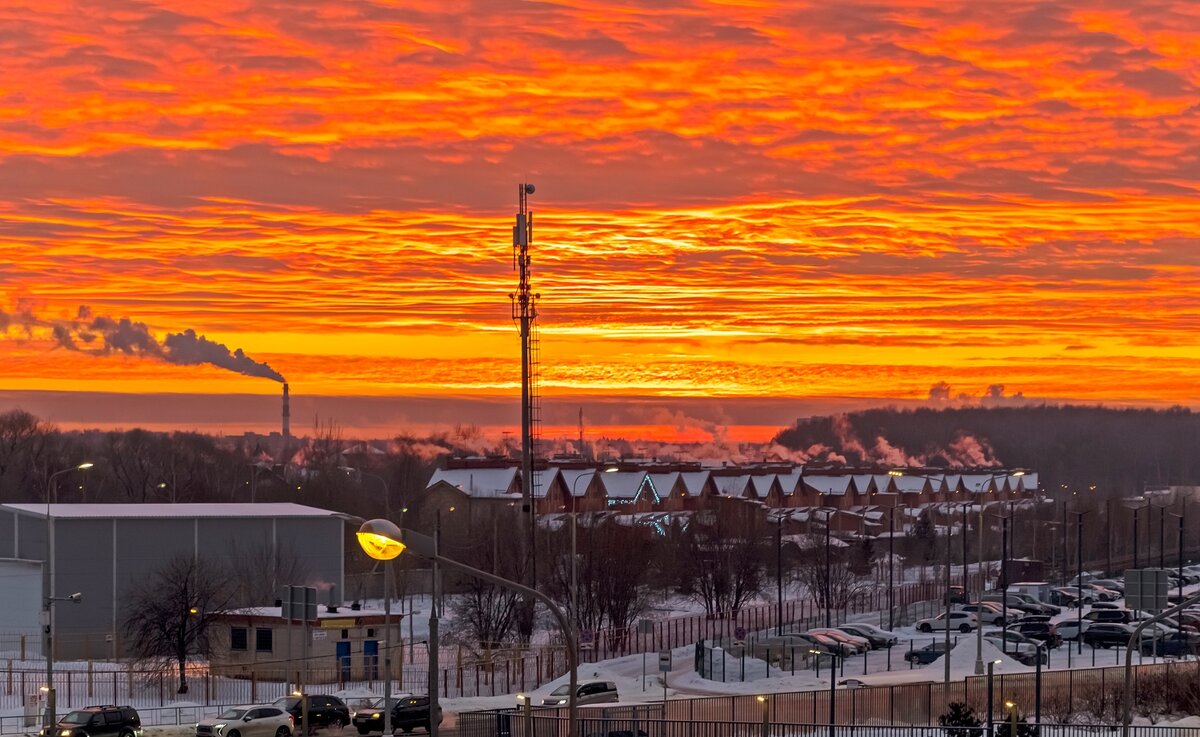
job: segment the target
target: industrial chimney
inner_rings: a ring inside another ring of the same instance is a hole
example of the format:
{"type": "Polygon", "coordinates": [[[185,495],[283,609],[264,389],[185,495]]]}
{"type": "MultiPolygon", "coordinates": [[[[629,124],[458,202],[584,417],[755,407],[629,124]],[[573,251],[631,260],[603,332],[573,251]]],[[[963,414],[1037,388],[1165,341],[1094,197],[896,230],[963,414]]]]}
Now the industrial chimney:
{"type": "Polygon", "coordinates": [[[285,383],[283,384],[282,405],[282,435],[285,440],[290,438],[290,408],[289,385],[285,383]]]}

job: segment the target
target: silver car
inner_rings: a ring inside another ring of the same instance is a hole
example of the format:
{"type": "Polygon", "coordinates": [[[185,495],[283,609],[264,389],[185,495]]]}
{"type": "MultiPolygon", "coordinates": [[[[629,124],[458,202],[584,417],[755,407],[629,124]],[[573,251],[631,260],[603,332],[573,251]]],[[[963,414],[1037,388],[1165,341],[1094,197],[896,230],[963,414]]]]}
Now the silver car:
{"type": "Polygon", "coordinates": [[[249,705],[228,708],[217,717],[203,720],[196,724],[196,737],[290,737],[294,726],[292,716],[275,705],[249,705]]]}
{"type": "MultiPolygon", "coordinates": [[[[617,702],[619,698],[616,683],[604,681],[591,681],[578,684],[576,700],[577,705],[585,705],[603,703],[617,702]]],[[[561,685],[542,700],[541,706],[546,707],[567,706],[570,692],[570,685],[561,685]]],[[[530,698],[523,695],[518,695],[518,706],[524,706],[524,699],[530,698]]]]}

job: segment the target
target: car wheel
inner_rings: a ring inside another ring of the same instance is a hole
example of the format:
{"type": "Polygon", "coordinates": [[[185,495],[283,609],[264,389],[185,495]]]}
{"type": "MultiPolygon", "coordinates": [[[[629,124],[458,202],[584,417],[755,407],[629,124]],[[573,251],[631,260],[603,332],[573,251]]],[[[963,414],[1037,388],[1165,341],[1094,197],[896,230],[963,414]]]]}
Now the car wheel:
{"type": "Polygon", "coordinates": [[[959,626],[959,631],[963,633],[967,633],[971,632],[971,626],[968,624],[964,624],[959,626]]]}
{"type": "Polygon", "coordinates": [[[992,624],[995,626],[1004,627],[1005,625],[1005,621],[1004,617],[999,617],[994,620],[992,624]]]}
{"type": "Polygon", "coordinates": [[[932,631],[931,625],[927,623],[923,623],[918,626],[918,630],[924,633],[928,633],[932,631]]]}
{"type": "Polygon", "coordinates": [[[240,737],[240,733],[236,730],[231,730],[231,731],[227,733],[227,737],[240,737]]]}
{"type": "Polygon", "coordinates": [[[120,733],[120,737],[134,737],[133,733],[129,730],[125,730],[120,733]]]}
{"type": "Polygon", "coordinates": [[[290,737],[290,730],[286,727],[280,726],[275,733],[275,737],[290,737]]]}

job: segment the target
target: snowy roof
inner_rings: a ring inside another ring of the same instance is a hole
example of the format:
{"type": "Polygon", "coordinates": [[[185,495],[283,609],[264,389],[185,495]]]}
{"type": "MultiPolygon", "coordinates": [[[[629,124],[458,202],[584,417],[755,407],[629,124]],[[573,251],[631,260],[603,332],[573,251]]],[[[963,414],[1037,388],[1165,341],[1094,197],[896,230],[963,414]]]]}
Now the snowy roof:
{"type": "Polygon", "coordinates": [[[773,474],[758,476],[750,476],[749,488],[753,489],[755,495],[759,498],[766,498],[770,492],[772,486],[777,477],[773,474]]]}
{"type": "Polygon", "coordinates": [[[993,477],[991,474],[970,474],[962,476],[962,483],[965,490],[971,493],[981,493],[986,492],[992,489],[993,477]]]}
{"type": "Polygon", "coordinates": [[[513,488],[517,478],[517,468],[485,468],[437,469],[426,486],[427,490],[439,482],[448,484],[462,491],[470,497],[494,497],[506,495],[518,490],[513,488]]]}
{"type": "Polygon", "coordinates": [[[694,496],[700,496],[711,475],[707,470],[700,472],[683,472],[679,474],[682,479],[689,495],[694,496]]]}
{"type": "Polygon", "coordinates": [[[956,491],[959,489],[962,477],[962,474],[950,474],[945,477],[946,488],[952,492],[956,491]]]}
{"type": "Polygon", "coordinates": [[[891,480],[897,492],[904,493],[921,493],[929,482],[926,478],[913,476],[892,476],[891,480]]]}
{"type": "Polygon", "coordinates": [[[1021,487],[1024,491],[1037,491],[1038,487],[1038,473],[1034,472],[1028,472],[1020,477],[1021,487]]]}
{"type": "Polygon", "coordinates": [[[558,468],[557,473],[563,480],[569,494],[573,496],[580,497],[584,496],[589,486],[591,485],[593,476],[603,475],[603,472],[593,468],[576,469],[558,468]]]}
{"type": "MultiPolygon", "coordinates": [[[[62,504],[49,504],[50,516],[57,519],[107,519],[120,518],[129,519],[152,518],[272,518],[295,517],[338,517],[341,513],[292,503],[180,503],[176,504],[160,503],[138,504],[129,503],[113,504],[62,504]]],[[[47,510],[47,504],[4,504],[0,507],[34,515],[45,518],[47,510]]]]}
{"type": "Polygon", "coordinates": [[[608,499],[623,499],[632,500],[636,499],[641,489],[648,481],[648,474],[643,471],[619,471],[598,474],[608,499]]]}
{"type": "Polygon", "coordinates": [[[870,475],[855,475],[851,477],[859,494],[865,494],[870,492],[874,483],[874,478],[870,475]]]}
{"type": "Polygon", "coordinates": [[[873,476],[877,492],[885,493],[892,488],[892,477],[888,474],[877,474],[873,476]]]}
{"type": "Polygon", "coordinates": [[[806,485],[814,489],[820,493],[841,496],[846,494],[849,489],[852,482],[852,477],[848,476],[821,476],[813,475],[804,477],[804,481],[806,485]]]}
{"type": "Polygon", "coordinates": [[[734,497],[742,497],[751,477],[744,475],[739,476],[713,476],[719,494],[723,496],[734,497]]]}
{"type": "Polygon", "coordinates": [[[676,482],[680,475],[680,472],[670,472],[666,473],[661,473],[649,474],[651,482],[660,496],[669,495],[674,488],[676,482]]]}
{"type": "Polygon", "coordinates": [[[793,495],[799,487],[802,481],[803,467],[797,467],[786,474],[778,474],[777,478],[780,484],[782,492],[785,496],[793,495]]]}

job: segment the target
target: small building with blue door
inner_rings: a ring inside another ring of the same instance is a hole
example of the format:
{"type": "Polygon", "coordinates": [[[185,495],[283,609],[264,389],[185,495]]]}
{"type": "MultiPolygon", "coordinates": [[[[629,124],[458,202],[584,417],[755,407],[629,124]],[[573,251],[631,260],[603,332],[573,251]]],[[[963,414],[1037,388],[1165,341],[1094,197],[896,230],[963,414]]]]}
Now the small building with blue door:
{"type": "Polygon", "coordinates": [[[221,675],[270,681],[300,680],[312,684],[329,684],[378,680],[383,673],[384,648],[391,648],[394,675],[402,668],[408,654],[402,626],[403,618],[396,613],[391,616],[393,636],[389,638],[385,629],[385,613],[380,609],[328,605],[319,607],[316,619],[308,622],[284,620],[281,607],[260,607],[230,610],[215,617],[210,630],[210,661],[213,672],[221,675]]]}

